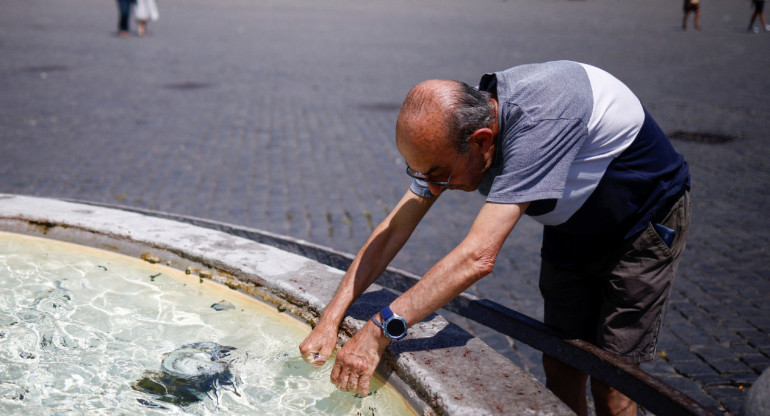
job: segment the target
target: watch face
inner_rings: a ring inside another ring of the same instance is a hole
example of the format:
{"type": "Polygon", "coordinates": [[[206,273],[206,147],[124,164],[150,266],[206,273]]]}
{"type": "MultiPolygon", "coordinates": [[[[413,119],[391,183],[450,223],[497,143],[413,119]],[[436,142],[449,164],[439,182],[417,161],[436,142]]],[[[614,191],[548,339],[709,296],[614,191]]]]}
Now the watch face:
{"type": "Polygon", "coordinates": [[[391,319],[386,323],[386,327],[387,331],[392,337],[397,338],[405,334],[406,330],[406,326],[405,322],[399,319],[391,319]]]}

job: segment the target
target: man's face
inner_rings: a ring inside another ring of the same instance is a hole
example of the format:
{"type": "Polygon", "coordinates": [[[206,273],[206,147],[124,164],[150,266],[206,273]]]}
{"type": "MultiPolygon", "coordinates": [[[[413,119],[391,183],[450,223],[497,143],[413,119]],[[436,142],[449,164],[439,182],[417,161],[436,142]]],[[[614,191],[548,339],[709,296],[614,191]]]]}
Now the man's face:
{"type": "Polygon", "coordinates": [[[432,194],[438,195],[445,189],[457,189],[470,192],[476,190],[481,182],[485,172],[491,164],[494,152],[494,137],[497,131],[496,127],[477,130],[467,140],[469,150],[461,153],[457,151],[450,138],[447,129],[446,105],[442,104],[442,93],[457,86],[451,82],[436,80],[419,84],[410,93],[410,97],[414,91],[434,96],[435,100],[424,103],[416,110],[405,103],[406,109],[402,108],[396,124],[396,144],[407,165],[410,176],[426,180],[432,194]]]}
{"type": "Polygon", "coordinates": [[[447,139],[434,140],[430,143],[426,140],[414,140],[404,137],[399,140],[397,132],[397,145],[409,168],[413,172],[413,176],[419,177],[427,182],[431,193],[438,195],[445,189],[456,189],[471,192],[477,189],[487,168],[484,155],[479,153],[479,147],[471,143],[469,150],[462,153],[458,152],[447,139]]]}

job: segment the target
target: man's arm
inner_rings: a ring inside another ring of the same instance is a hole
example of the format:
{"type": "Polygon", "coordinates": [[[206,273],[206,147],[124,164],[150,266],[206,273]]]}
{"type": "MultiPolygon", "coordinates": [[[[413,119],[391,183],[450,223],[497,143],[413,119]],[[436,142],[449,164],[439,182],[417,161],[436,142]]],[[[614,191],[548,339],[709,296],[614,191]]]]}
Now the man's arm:
{"type": "Polygon", "coordinates": [[[395,208],[374,230],[355,258],[342,280],[333,298],[324,310],[316,327],[300,346],[303,359],[319,368],[331,355],[336,344],[337,332],[345,313],[350,306],[374,281],[380,275],[402,247],[436,199],[420,197],[408,190],[395,208]]]}
{"type": "MultiPolygon", "coordinates": [[[[500,204],[486,203],[482,208],[466,238],[453,250],[429,270],[421,280],[391,304],[391,309],[406,320],[410,326],[420,321],[450,301],[478,280],[491,272],[501,247],[529,204],[500,204]]],[[[343,347],[338,353],[332,373],[331,379],[340,389],[357,393],[363,396],[367,395],[369,390],[369,381],[389,341],[378,327],[370,320],[343,347]]]]}

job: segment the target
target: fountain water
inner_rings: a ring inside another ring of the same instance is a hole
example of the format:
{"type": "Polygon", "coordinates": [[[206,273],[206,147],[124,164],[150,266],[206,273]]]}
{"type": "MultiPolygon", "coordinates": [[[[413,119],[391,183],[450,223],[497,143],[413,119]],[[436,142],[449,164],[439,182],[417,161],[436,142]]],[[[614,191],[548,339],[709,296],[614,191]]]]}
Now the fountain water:
{"type": "MultiPolygon", "coordinates": [[[[329,366],[312,372],[299,356],[297,346],[309,329],[304,325],[296,338],[252,344],[260,321],[236,298],[244,296],[247,304],[280,311],[279,336],[290,336],[298,320],[312,325],[334,293],[344,271],[300,255],[319,248],[298,240],[289,241],[295,254],[237,235],[263,235],[282,248],[288,239],[253,230],[189,218],[168,219],[172,214],[145,213],[49,199],[0,194],[0,230],[78,244],[79,249],[96,248],[119,254],[148,268],[133,283],[117,274],[120,269],[97,260],[65,281],[61,274],[75,269],[71,265],[37,266],[55,276],[46,283],[29,284],[21,278],[1,279],[0,288],[24,291],[25,307],[1,297],[0,340],[11,354],[0,362],[1,372],[9,380],[37,365],[50,373],[0,382],[0,404],[24,413],[34,397],[49,406],[68,401],[54,389],[84,399],[77,405],[116,409],[122,399],[150,413],[164,414],[176,404],[159,399],[170,385],[159,383],[151,393],[142,390],[170,374],[161,362],[184,345],[210,342],[236,348],[218,359],[227,371],[216,372],[210,382],[195,385],[185,412],[212,413],[212,409],[248,406],[300,392],[287,402],[287,409],[313,413],[341,407],[366,415],[370,398],[358,399],[328,383],[329,366]],[[102,287],[89,296],[73,298],[74,282],[87,275],[77,289],[124,281],[132,288],[102,287]],[[133,292],[140,293],[137,304],[153,303],[162,308],[144,316],[147,306],[136,309],[127,306],[113,307],[133,292]],[[329,389],[320,401],[305,393],[306,386],[317,383],[329,389]],[[277,368],[278,378],[264,376],[257,364],[277,368]],[[165,291],[158,288],[174,281],[180,286],[165,291]],[[85,383],[96,376],[105,381],[97,386],[85,383]],[[80,324],[91,318],[92,332],[80,324]],[[27,329],[12,337],[6,335],[17,328],[27,329]],[[83,357],[67,356],[77,350],[85,352],[83,357]],[[89,364],[83,367],[70,366],[76,360],[89,364]],[[25,327],[33,322],[43,322],[37,329],[25,327]],[[279,392],[262,389],[271,382],[279,392]],[[235,315],[250,317],[238,324],[235,315]],[[200,294],[207,298],[202,303],[193,299],[200,294]],[[194,311],[181,310],[182,306],[195,307],[194,311]],[[204,228],[190,223],[206,223],[204,228]],[[35,397],[35,389],[45,390],[35,397]],[[171,278],[175,271],[181,279],[171,278]]],[[[552,415],[571,414],[570,410],[532,376],[471,335],[436,314],[413,326],[408,337],[389,346],[377,372],[420,414],[507,414],[552,415]]],[[[398,294],[375,284],[350,308],[338,335],[341,344],[384,305],[390,303],[398,294]]],[[[181,380],[185,389],[198,380],[181,380]]],[[[59,413],[83,413],[74,407],[59,413]]],[[[371,385],[373,389],[384,393],[383,385],[371,385]]]]}
{"type": "Polygon", "coordinates": [[[188,414],[400,414],[411,411],[395,390],[379,380],[376,394],[362,399],[339,392],[328,380],[330,367],[317,372],[302,361],[296,346],[309,331],[309,327],[254,300],[222,286],[172,268],[82,246],[15,234],[0,233],[0,360],[4,375],[0,414],[42,414],[74,411],[85,415],[103,411],[151,414],[159,409],[188,414]]]}

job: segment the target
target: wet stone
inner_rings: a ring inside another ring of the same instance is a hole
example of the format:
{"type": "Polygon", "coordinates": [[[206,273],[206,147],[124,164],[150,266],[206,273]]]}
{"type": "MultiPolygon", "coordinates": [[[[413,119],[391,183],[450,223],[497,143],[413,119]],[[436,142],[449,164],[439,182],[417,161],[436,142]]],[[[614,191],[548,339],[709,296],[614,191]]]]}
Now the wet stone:
{"type": "Polygon", "coordinates": [[[28,390],[23,387],[11,382],[0,381],[0,399],[5,400],[23,400],[26,394],[28,394],[28,390]]]}
{"type": "MultiPolygon", "coordinates": [[[[161,372],[146,371],[143,378],[131,387],[135,390],[150,394],[158,400],[183,406],[189,404],[200,401],[209,396],[209,393],[220,388],[235,388],[234,380],[229,368],[229,362],[223,360],[236,348],[222,345],[211,342],[203,342],[184,345],[166,355],[161,364],[161,372]]],[[[151,407],[159,406],[141,398],[139,402],[151,407]]]]}
{"type": "Polygon", "coordinates": [[[235,306],[231,303],[225,300],[222,300],[222,301],[215,303],[211,305],[211,308],[217,311],[222,311],[235,309],[235,306]]]}

